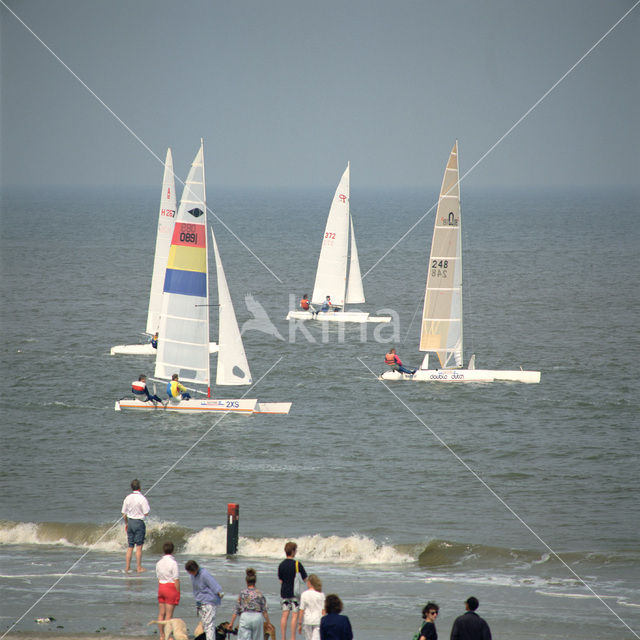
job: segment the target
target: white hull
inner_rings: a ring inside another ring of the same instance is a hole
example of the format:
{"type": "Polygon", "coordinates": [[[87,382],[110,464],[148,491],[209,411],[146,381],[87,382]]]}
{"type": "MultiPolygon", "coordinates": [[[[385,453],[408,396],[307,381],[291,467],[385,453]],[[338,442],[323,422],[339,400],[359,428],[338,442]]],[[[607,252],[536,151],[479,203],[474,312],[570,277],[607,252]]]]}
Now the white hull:
{"type": "Polygon", "coordinates": [[[348,322],[355,323],[387,323],[391,321],[391,316],[371,316],[368,312],[352,311],[339,311],[319,312],[315,315],[309,311],[290,311],[285,319],[290,320],[299,320],[303,321],[316,320],[323,322],[333,322],[344,323],[348,322]]]}
{"type": "Polygon", "coordinates": [[[115,411],[124,410],[151,411],[166,411],[180,413],[234,413],[242,415],[263,414],[288,414],[292,403],[261,403],[254,399],[228,399],[192,398],[188,400],[171,400],[164,404],[143,401],[136,399],[124,399],[115,402],[115,411]]]}
{"type": "MultiPolygon", "coordinates": [[[[110,355],[156,355],[157,350],[152,347],[150,343],[143,344],[117,345],[110,349],[110,355]]],[[[218,344],[215,342],[209,342],[209,353],[217,353],[219,348],[218,344]]]]}
{"type": "Polygon", "coordinates": [[[540,382],[540,372],[536,371],[510,370],[512,371],[471,369],[444,369],[438,370],[420,369],[413,375],[400,373],[396,371],[386,371],[378,378],[387,381],[396,381],[407,380],[425,382],[468,383],[484,383],[508,381],[536,384],[540,382]]]}

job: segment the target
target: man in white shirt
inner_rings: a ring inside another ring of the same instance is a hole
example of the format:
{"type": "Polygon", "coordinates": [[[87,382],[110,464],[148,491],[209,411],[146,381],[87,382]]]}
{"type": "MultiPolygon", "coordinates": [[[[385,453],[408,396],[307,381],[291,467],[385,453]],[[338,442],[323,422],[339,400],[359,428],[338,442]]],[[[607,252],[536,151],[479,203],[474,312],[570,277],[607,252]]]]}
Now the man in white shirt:
{"type": "Polygon", "coordinates": [[[142,572],[146,570],[141,567],[142,549],[146,532],[145,517],[150,513],[150,507],[148,501],[140,492],[140,483],[138,479],[134,479],[131,483],[132,492],[124,499],[122,507],[122,514],[124,518],[125,526],[125,530],[127,534],[128,546],[126,556],[125,572],[129,572],[133,550],[136,546],[136,556],[137,572],[142,572]]]}

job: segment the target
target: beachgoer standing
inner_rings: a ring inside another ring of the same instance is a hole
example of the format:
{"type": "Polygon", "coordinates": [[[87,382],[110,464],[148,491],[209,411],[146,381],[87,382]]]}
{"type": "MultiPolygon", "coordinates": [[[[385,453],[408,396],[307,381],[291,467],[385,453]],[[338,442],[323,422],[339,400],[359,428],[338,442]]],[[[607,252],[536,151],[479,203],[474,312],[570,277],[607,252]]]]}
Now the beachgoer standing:
{"type": "Polygon", "coordinates": [[[478,599],[472,596],[465,601],[466,613],[460,616],[454,621],[451,632],[450,640],[491,640],[491,632],[489,626],[485,620],[475,613],[479,605],[478,599]]]}
{"type": "Polygon", "coordinates": [[[263,640],[264,623],[270,624],[265,596],[255,587],[257,578],[255,569],[247,568],[245,578],[247,587],[240,591],[237,603],[230,622],[227,627],[229,630],[233,629],[233,624],[237,616],[239,616],[238,637],[239,640],[263,640]]]}
{"type": "Polygon", "coordinates": [[[322,592],[322,583],[316,574],[312,574],[308,576],[307,584],[309,588],[303,592],[300,599],[299,632],[304,631],[305,640],[320,640],[319,628],[321,617],[325,614],[324,607],[325,596],[322,592]]]}
{"type": "Polygon", "coordinates": [[[295,583],[297,573],[299,573],[304,581],[308,577],[302,564],[294,559],[297,551],[297,544],[294,542],[286,542],[284,549],[287,558],[281,562],[278,568],[278,577],[281,582],[281,606],[282,610],[281,623],[281,634],[282,640],[286,640],[286,633],[287,619],[291,611],[291,630],[290,634],[291,640],[295,640],[296,634],[296,625],[298,617],[299,607],[299,600],[294,594],[295,583]]]}
{"type": "Polygon", "coordinates": [[[193,560],[189,560],[185,565],[185,570],[190,574],[192,583],[194,597],[196,601],[196,612],[202,624],[206,636],[206,640],[215,640],[215,618],[217,607],[220,605],[223,595],[222,589],[213,576],[204,568],[200,568],[197,562],[193,560]]]}
{"type": "Polygon", "coordinates": [[[325,604],[326,615],[321,618],[320,627],[320,640],[353,640],[353,635],[352,628],[348,617],[344,615],[340,615],[343,608],[342,600],[335,594],[330,594],[326,597],[325,604]]]}
{"type": "Polygon", "coordinates": [[[436,640],[438,638],[435,625],[435,621],[439,612],[439,608],[437,604],[429,601],[422,610],[423,622],[419,631],[419,640],[436,640]]]}
{"type": "Polygon", "coordinates": [[[128,544],[126,555],[125,572],[129,572],[134,546],[136,549],[136,569],[139,573],[145,571],[142,567],[141,563],[142,557],[142,550],[146,532],[145,517],[150,513],[150,507],[148,501],[140,492],[141,485],[138,479],[134,479],[131,484],[132,493],[125,498],[121,510],[124,520],[128,544]]]}
{"type": "MultiPolygon", "coordinates": [[[[158,581],[158,600],[159,606],[158,621],[172,619],[174,608],[179,604],[180,598],[180,588],[179,571],[177,563],[173,555],[174,547],[173,543],[169,541],[163,544],[163,556],[156,564],[156,573],[158,581]]],[[[159,636],[160,640],[164,640],[165,636],[164,625],[159,623],[159,636]]]]}

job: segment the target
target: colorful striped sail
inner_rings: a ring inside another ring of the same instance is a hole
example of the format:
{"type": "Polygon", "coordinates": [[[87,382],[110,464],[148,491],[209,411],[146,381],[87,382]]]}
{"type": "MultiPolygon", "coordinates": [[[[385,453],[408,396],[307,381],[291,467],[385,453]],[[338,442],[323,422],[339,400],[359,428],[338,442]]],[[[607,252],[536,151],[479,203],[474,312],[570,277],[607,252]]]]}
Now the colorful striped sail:
{"type": "Polygon", "coordinates": [[[156,362],[155,377],[170,379],[176,372],[181,382],[191,382],[209,386],[209,322],[206,196],[203,148],[202,141],[200,148],[192,164],[184,189],[173,232],[164,281],[162,310],[160,319],[159,338],[156,362]]]}

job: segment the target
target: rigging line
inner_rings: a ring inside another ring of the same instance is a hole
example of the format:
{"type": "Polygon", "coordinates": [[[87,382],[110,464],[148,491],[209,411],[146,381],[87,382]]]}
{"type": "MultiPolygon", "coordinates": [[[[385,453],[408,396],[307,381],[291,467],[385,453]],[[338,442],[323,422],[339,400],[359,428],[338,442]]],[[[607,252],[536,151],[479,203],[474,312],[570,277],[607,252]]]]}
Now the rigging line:
{"type": "Polygon", "coordinates": [[[412,318],[407,329],[407,331],[404,339],[401,344],[404,345],[409,335],[409,332],[411,328],[418,311],[422,303],[423,302],[419,301],[416,307],[412,318]]]}
{"type": "Polygon", "coordinates": [[[601,596],[564,561],[523,519],[515,510],[506,503],[477,472],[473,469],[428,425],[391,389],[389,385],[384,384],[362,359],[357,357],[360,362],[380,383],[385,388],[430,432],[432,436],[486,488],[540,543],[596,598],[636,637],[640,639],[640,637],[606,602],[601,596]]]}
{"type": "MultiPolygon", "coordinates": [[[[107,531],[100,536],[93,544],[91,548],[87,549],[40,597],[0,636],[1,640],[8,634],[30,613],[69,573],[76,566],[93,550],[93,547],[103,540],[108,534],[118,526],[123,519],[122,516],[112,524],[107,531]]],[[[178,464],[216,427],[229,414],[225,413],[215,422],[154,482],[146,492],[148,496],[153,490],[169,473],[173,471],[178,464]]],[[[240,398],[243,398],[272,371],[283,358],[285,356],[281,356],[240,398]]]]}
{"type": "MultiPolygon", "coordinates": [[[[548,96],[567,76],[575,70],[581,63],[619,24],[640,4],[640,0],[637,0],[633,6],[624,13],[586,52],[553,84],[521,117],[488,149],[459,179],[455,186],[461,183],[493,150],[548,96]]],[[[403,241],[410,232],[433,210],[437,203],[435,203],[427,212],[402,235],[362,277],[365,278],[399,243],[403,241]]]]}
{"type": "MultiPolygon", "coordinates": [[[[66,64],[34,31],[8,6],[4,0],[0,0],[0,4],[5,7],[42,46],[85,88],[113,118],[161,164],[164,166],[164,161],[131,129],[99,96],[66,64]]],[[[282,284],[282,280],[261,260],[249,246],[238,237],[214,211],[207,206],[207,209],[244,248],[277,280],[282,284]]],[[[184,188],[185,182],[173,173],[174,177],[184,188]]]]}

